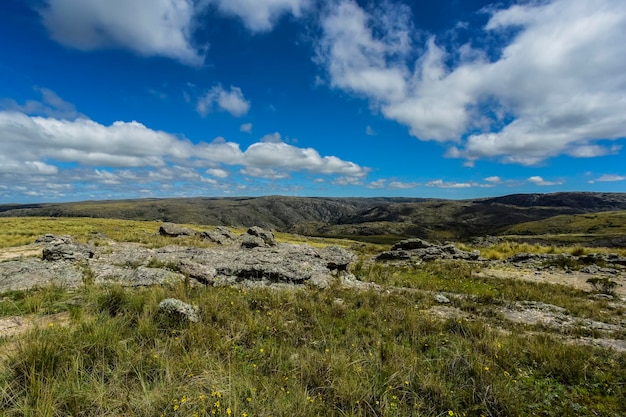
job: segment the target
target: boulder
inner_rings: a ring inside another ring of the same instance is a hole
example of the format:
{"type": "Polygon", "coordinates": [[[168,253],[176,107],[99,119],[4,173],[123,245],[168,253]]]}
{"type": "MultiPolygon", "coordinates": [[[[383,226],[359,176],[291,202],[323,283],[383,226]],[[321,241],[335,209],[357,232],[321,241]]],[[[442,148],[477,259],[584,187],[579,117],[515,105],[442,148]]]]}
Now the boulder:
{"type": "Polygon", "coordinates": [[[438,245],[419,239],[408,239],[395,244],[390,251],[383,252],[375,258],[378,261],[407,261],[411,262],[426,261],[431,261],[441,259],[452,260],[450,259],[472,261],[481,260],[479,251],[475,251],[469,252],[460,250],[451,244],[442,245],[438,245]]]}
{"type": "Polygon", "coordinates": [[[57,237],[49,241],[45,247],[43,248],[42,255],[43,260],[50,261],[64,260],[69,261],[73,261],[89,259],[94,256],[94,250],[90,246],[79,243],[72,238],[67,236],[60,236],[62,237],[57,237]]]}
{"type": "Polygon", "coordinates": [[[214,229],[209,231],[205,231],[199,234],[202,238],[213,242],[222,245],[226,244],[231,243],[236,240],[236,236],[227,228],[222,226],[219,226],[214,229]]]}
{"type": "Polygon", "coordinates": [[[183,321],[198,322],[199,320],[197,308],[178,299],[172,298],[163,299],[159,304],[159,312],[172,320],[179,321],[183,321]]]}
{"type": "Polygon", "coordinates": [[[255,226],[247,229],[247,235],[254,236],[259,238],[263,240],[264,244],[268,246],[272,246],[276,245],[275,237],[271,231],[255,226]]]}
{"type": "Polygon", "coordinates": [[[173,223],[163,223],[159,229],[159,233],[164,236],[174,237],[183,236],[193,236],[197,234],[197,232],[193,230],[183,226],[173,223]]]}

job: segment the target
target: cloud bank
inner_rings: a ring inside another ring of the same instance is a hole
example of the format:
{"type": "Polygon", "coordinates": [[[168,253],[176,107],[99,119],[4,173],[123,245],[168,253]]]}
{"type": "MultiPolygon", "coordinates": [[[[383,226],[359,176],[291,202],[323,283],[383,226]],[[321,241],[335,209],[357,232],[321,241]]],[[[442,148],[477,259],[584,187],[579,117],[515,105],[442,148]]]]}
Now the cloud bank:
{"type": "Polygon", "coordinates": [[[363,96],[385,117],[407,126],[411,134],[419,139],[451,144],[446,156],[466,159],[470,164],[477,159],[494,159],[507,163],[534,165],[548,158],[563,154],[579,158],[600,156],[619,152],[621,147],[606,142],[626,137],[626,71],[626,8],[622,0],[556,0],[549,2],[535,2],[492,11],[488,22],[476,36],[504,39],[496,58],[469,43],[450,50],[432,35],[424,44],[416,41],[419,28],[412,27],[410,11],[407,6],[386,4],[376,9],[365,10],[352,0],[342,0],[332,4],[321,18],[321,37],[317,45],[317,60],[325,69],[331,86],[363,96]]]}

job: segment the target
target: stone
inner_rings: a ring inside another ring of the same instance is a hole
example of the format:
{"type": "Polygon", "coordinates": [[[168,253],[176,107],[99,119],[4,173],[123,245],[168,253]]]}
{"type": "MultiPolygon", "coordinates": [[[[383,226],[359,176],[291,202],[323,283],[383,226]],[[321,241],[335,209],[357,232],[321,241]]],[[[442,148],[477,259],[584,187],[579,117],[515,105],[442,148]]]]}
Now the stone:
{"type": "Polygon", "coordinates": [[[62,236],[49,241],[45,247],[43,248],[42,255],[43,260],[50,261],[64,260],[67,261],[75,261],[89,259],[93,257],[94,251],[90,246],[79,243],[72,238],[67,236],[62,236]]]}
{"type": "Polygon", "coordinates": [[[186,320],[192,322],[199,322],[197,308],[178,299],[172,298],[163,299],[159,304],[159,312],[174,320],[178,320],[182,321],[186,320]]]}
{"type": "Polygon", "coordinates": [[[421,239],[407,239],[394,245],[390,251],[383,252],[375,258],[378,261],[408,261],[412,262],[425,261],[432,261],[440,259],[449,260],[459,260],[474,261],[481,260],[479,251],[466,252],[456,248],[453,244],[437,245],[428,242],[421,239]]]}
{"type": "Polygon", "coordinates": [[[197,232],[193,230],[183,226],[173,223],[166,222],[161,225],[159,229],[159,233],[164,236],[174,237],[183,236],[193,236],[197,234],[197,232]]]}
{"type": "Polygon", "coordinates": [[[204,231],[199,235],[204,239],[209,240],[218,244],[222,245],[231,243],[236,240],[236,236],[227,228],[222,226],[219,226],[214,229],[209,231],[204,231]]]}
{"type": "Polygon", "coordinates": [[[272,246],[276,245],[275,237],[271,231],[263,229],[257,226],[253,226],[247,230],[247,235],[258,237],[262,239],[265,245],[272,246]]]}
{"type": "Polygon", "coordinates": [[[428,248],[434,245],[422,239],[416,238],[412,239],[407,239],[397,243],[393,245],[391,251],[400,250],[406,250],[423,249],[428,248]]]}
{"type": "Polygon", "coordinates": [[[451,303],[451,300],[445,296],[441,294],[435,294],[434,297],[433,297],[436,302],[442,304],[447,304],[451,303]]]}

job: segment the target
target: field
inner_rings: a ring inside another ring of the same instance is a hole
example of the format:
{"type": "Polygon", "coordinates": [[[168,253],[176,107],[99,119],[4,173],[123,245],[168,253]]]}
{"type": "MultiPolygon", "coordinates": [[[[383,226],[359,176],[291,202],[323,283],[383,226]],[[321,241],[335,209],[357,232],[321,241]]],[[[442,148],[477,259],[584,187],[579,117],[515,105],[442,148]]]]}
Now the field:
{"type": "MultiPolygon", "coordinates": [[[[6,326],[0,342],[0,415],[11,416],[551,416],[626,416],[626,352],[587,342],[609,339],[604,330],[587,327],[589,320],[612,324],[624,322],[624,301],[592,298],[590,291],[563,285],[491,278],[483,273],[484,266],[472,263],[436,262],[410,266],[393,266],[369,263],[368,258],[386,247],[343,240],[326,241],[278,233],[278,241],[318,245],[339,244],[359,252],[359,260],[351,270],[365,286],[355,289],[336,284],[324,290],[301,285],[286,289],[231,287],[195,287],[182,283],[139,288],[87,285],[75,290],[53,287],[0,294],[0,323],[23,323],[17,327],[6,326]],[[527,301],[565,308],[574,326],[520,323],[506,318],[505,311],[527,301]],[[197,323],[173,322],[157,312],[160,300],[173,296],[198,307],[200,319],[197,323]],[[444,294],[451,303],[439,304],[433,295],[444,294]]],[[[172,243],[155,233],[159,223],[93,219],[2,218],[0,238],[5,249],[32,243],[36,237],[46,233],[69,234],[98,245],[106,245],[108,240],[135,242],[154,248],[172,243]]],[[[496,258],[523,251],[550,252],[549,248],[533,245],[503,243],[480,250],[496,258]]],[[[609,335],[618,344],[626,339],[623,327],[609,335]]],[[[193,237],[176,241],[190,246],[207,244],[193,237]]],[[[575,247],[558,250],[580,251],[575,247]]]]}

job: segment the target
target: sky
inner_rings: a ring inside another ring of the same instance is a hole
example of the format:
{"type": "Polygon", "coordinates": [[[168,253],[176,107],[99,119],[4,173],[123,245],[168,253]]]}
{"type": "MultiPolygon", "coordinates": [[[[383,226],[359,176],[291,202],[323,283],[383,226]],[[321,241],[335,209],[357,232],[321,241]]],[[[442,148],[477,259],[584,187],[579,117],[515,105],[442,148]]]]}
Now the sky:
{"type": "Polygon", "coordinates": [[[626,192],[626,3],[622,0],[443,0],[439,1],[281,0],[3,0],[0,5],[0,203],[22,203],[164,197],[290,195],[299,196],[400,196],[462,199],[519,193],[570,191],[626,192]]]}

